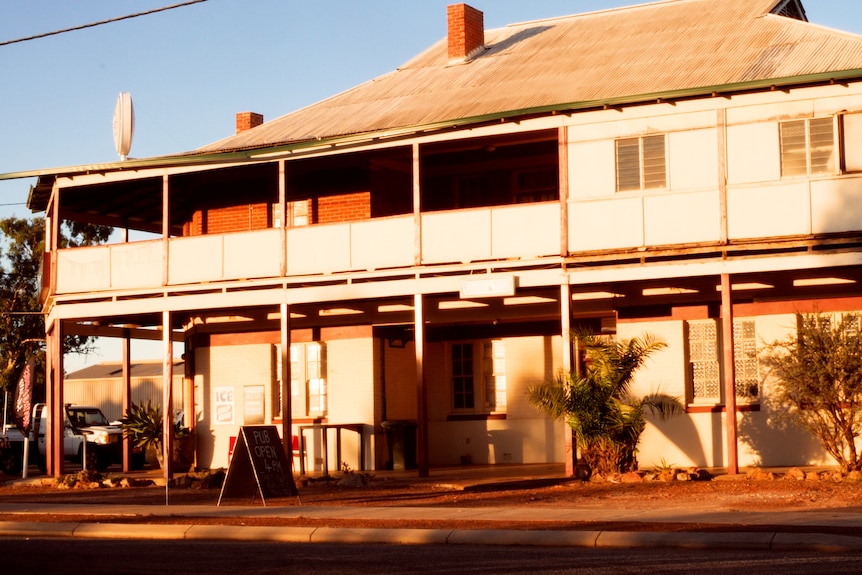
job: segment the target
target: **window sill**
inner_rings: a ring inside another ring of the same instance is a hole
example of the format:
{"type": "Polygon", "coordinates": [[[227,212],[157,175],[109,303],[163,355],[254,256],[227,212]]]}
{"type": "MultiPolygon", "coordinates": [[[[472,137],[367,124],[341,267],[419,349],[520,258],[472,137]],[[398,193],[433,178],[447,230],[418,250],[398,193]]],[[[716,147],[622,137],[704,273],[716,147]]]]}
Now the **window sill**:
{"type": "Polygon", "coordinates": [[[500,420],[505,420],[507,417],[506,413],[465,413],[463,414],[451,414],[447,416],[447,421],[477,421],[500,420]]]}

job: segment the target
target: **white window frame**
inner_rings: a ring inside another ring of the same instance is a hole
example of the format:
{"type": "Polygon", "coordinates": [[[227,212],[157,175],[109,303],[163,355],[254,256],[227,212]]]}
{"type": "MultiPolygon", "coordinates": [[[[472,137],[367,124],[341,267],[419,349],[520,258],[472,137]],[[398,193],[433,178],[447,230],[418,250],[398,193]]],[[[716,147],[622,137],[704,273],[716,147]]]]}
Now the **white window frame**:
{"type": "Polygon", "coordinates": [[[822,117],[799,119],[779,122],[779,147],[781,178],[805,177],[823,175],[833,175],[839,172],[840,133],[837,116],[822,117]],[[828,126],[831,131],[828,138],[822,141],[819,149],[814,146],[819,129],[828,126]],[[828,149],[825,154],[815,151],[824,147],[828,141],[828,149]],[[804,155],[805,165],[803,171],[800,156],[804,155]],[[790,133],[793,128],[797,131],[797,136],[790,133]],[[800,128],[803,133],[798,136],[800,128]]]}
{"type": "Polygon", "coordinates": [[[479,340],[451,342],[448,348],[448,370],[452,397],[451,404],[453,413],[505,413],[507,408],[507,384],[504,339],[483,339],[479,340]],[[470,346],[469,373],[455,373],[461,362],[453,356],[457,347],[470,346]],[[462,384],[470,389],[461,389],[456,386],[456,378],[460,378],[462,384]],[[470,396],[472,400],[472,405],[467,401],[459,401],[459,396],[465,399],[470,396]]]}
{"type": "MultiPolygon", "coordinates": [[[[300,418],[311,417],[326,417],[328,409],[325,346],[322,342],[291,343],[289,359],[291,363],[291,405],[292,417],[300,418]]],[[[273,400],[275,417],[281,417],[281,344],[273,345],[274,353],[273,370],[274,396],[273,400]]]]}
{"type": "Polygon", "coordinates": [[[491,412],[505,412],[507,407],[507,389],[505,348],[504,341],[499,339],[483,341],[483,356],[484,402],[485,410],[491,412]]]}
{"type": "Polygon", "coordinates": [[[453,342],[449,347],[449,363],[450,385],[452,393],[452,409],[457,412],[475,411],[477,403],[476,398],[477,392],[476,379],[475,342],[453,342]]]}
{"type": "MultiPolygon", "coordinates": [[[[686,394],[690,405],[720,405],[726,402],[721,365],[722,341],[720,323],[714,319],[687,321],[685,338],[687,375],[686,376],[686,394]]],[[[756,325],[753,318],[740,318],[733,321],[734,337],[734,365],[736,400],[738,404],[756,404],[760,402],[761,388],[756,337],[756,325]]]]}

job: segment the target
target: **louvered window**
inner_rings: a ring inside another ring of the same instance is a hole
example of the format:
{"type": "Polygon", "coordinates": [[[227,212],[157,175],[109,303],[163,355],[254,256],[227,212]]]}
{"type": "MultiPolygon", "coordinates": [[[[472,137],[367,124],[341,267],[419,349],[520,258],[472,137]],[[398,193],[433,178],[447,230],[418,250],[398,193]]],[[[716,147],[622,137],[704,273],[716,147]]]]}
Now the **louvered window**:
{"type": "Polygon", "coordinates": [[[666,157],[666,139],[664,134],[644,137],[621,139],[616,141],[616,161],[617,191],[629,191],[661,188],[666,187],[667,178],[666,157]]]}
{"type": "Polygon", "coordinates": [[[797,120],[780,123],[780,137],[781,173],[783,177],[802,176],[835,172],[835,133],[833,117],[802,120],[797,120]]]}

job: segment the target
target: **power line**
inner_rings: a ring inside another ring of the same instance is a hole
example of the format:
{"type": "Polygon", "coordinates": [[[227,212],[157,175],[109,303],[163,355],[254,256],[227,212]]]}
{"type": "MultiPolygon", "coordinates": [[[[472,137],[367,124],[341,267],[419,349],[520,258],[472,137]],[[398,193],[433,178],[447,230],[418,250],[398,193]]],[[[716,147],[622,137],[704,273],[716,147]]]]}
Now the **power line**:
{"type": "Polygon", "coordinates": [[[8,45],[42,38],[54,35],[75,31],[143,16],[187,6],[198,3],[206,2],[208,0],[191,0],[181,3],[127,15],[87,24],[21,38],[5,41],[0,41],[0,47],[8,45]]]}

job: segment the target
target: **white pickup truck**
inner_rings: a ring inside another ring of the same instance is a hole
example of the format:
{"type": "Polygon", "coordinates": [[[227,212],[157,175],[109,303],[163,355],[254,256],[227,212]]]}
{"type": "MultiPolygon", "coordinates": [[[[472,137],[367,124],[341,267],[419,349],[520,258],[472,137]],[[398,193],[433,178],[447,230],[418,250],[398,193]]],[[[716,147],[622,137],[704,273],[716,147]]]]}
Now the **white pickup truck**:
{"type": "MultiPolygon", "coordinates": [[[[67,404],[65,408],[65,422],[63,436],[63,453],[66,460],[84,463],[85,452],[87,469],[101,471],[115,463],[121,464],[123,460],[122,449],[122,426],[110,423],[98,407],[67,404]]],[[[12,475],[20,473],[23,467],[24,437],[19,430],[12,428],[0,432],[0,471],[12,475]]],[[[47,410],[45,404],[36,404],[33,409],[33,427],[30,432],[30,459],[44,471],[46,442],[45,437],[47,426],[47,410]]],[[[139,449],[132,452],[132,468],[141,469],[145,462],[144,455],[139,449]]]]}

